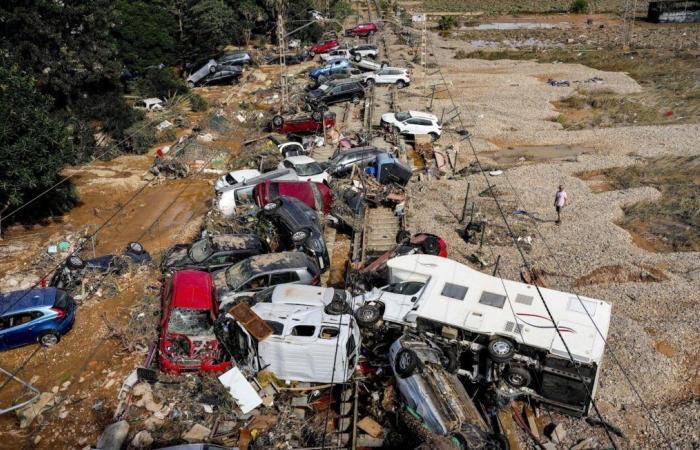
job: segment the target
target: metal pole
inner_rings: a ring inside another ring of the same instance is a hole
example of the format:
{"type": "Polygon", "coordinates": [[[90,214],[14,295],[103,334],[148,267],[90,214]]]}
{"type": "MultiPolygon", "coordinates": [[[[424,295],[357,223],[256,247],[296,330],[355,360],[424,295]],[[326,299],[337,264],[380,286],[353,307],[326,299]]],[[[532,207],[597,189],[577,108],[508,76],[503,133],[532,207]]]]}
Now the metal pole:
{"type": "Polygon", "coordinates": [[[494,269],[493,274],[493,276],[496,276],[498,272],[501,255],[498,255],[496,260],[494,269]]]}
{"type": "Polygon", "coordinates": [[[474,214],[475,204],[473,201],[472,204],[470,215],[470,224],[473,220],[474,214]]]}
{"type": "Polygon", "coordinates": [[[466,193],[463,206],[461,217],[459,223],[463,225],[464,220],[465,220],[469,194],[470,188],[470,183],[468,182],[466,193]]]}
{"type": "Polygon", "coordinates": [[[482,229],[480,241],[479,250],[481,250],[483,246],[484,240],[485,235],[486,223],[482,223],[483,226],[482,229]]]}

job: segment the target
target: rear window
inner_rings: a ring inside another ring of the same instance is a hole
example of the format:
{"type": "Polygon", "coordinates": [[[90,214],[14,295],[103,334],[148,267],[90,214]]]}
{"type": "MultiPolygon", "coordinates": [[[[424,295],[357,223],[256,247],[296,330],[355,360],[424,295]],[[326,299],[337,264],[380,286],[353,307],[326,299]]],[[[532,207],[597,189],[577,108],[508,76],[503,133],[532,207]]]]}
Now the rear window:
{"type": "Polygon", "coordinates": [[[64,291],[60,290],[58,290],[57,289],[55,298],[54,307],[64,310],[68,309],[70,303],[68,294],[64,291]]]}

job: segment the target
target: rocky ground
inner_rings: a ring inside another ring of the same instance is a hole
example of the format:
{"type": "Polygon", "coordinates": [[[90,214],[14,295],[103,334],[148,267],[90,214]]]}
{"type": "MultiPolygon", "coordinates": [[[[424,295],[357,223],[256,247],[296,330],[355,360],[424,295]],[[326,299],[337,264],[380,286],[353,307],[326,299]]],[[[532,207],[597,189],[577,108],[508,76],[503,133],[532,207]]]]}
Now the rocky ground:
{"type": "MultiPolygon", "coordinates": [[[[700,382],[698,344],[700,270],[697,253],[654,253],[639,247],[629,233],[615,224],[623,215],[622,206],[659,199],[659,191],[650,187],[600,193],[576,175],[583,170],[639,164],[642,157],[669,155],[698,155],[699,125],[624,127],[568,131],[552,119],[558,115],[552,103],[571,95],[579,84],[587,83],[587,89],[605,89],[620,94],[639,93],[643,88],[627,74],[601,71],[577,64],[543,64],[531,61],[454,59],[455,49],[470,51],[464,42],[432,35],[431,60],[440,66],[457,105],[463,113],[464,125],[472,134],[480,160],[489,170],[504,169],[504,175],[488,176],[497,189],[508,220],[521,238],[529,261],[545,272],[548,286],[607,300],[614,306],[608,348],[597,397],[601,415],[622,429],[626,438],[617,441],[622,448],[651,449],[664,447],[666,442],[657,430],[656,423],[676,448],[691,448],[699,442],[700,382]],[[501,155],[530,146],[555,146],[552,156],[565,145],[568,157],[523,161],[512,166],[498,163],[501,155]],[[570,201],[560,227],[554,223],[553,195],[559,183],[565,185],[570,201]],[[654,418],[649,417],[619,366],[623,366],[654,418]],[[545,82],[549,79],[571,80],[571,87],[554,87],[545,82]],[[537,219],[512,214],[516,210],[526,210],[537,219]],[[601,82],[585,83],[596,76],[601,82]]],[[[501,275],[513,279],[519,278],[523,264],[513,244],[508,239],[492,197],[475,195],[487,189],[483,174],[476,173],[457,180],[442,180],[410,185],[411,204],[409,222],[414,231],[436,232],[447,239],[452,257],[468,262],[478,249],[478,243],[465,243],[459,235],[459,222],[467,184],[471,183],[471,199],[491,230],[479,255],[482,261],[491,265],[500,254],[501,275]]],[[[607,442],[602,429],[591,429],[583,420],[558,417],[569,431],[565,444],[571,445],[593,434],[602,446],[607,442]]],[[[454,134],[442,137],[442,145],[458,145],[460,155],[457,170],[476,162],[467,143],[454,134]]],[[[415,67],[414,100],[402,103],[404,108],[418,108],[421,78],[420,67],[415,67]]],[[[438,113],[452,109],[447,93],[437,94],[432,111],[438,113]]],[[[396,52],[404,52],[406,61],[414,60],[411,50],[397,44],[396,52]]],[[[437,75],[431,76],[427,84],[440,83],[437,75]]],[[[450,126],[462,128],[456,120],[450,126]]]]}

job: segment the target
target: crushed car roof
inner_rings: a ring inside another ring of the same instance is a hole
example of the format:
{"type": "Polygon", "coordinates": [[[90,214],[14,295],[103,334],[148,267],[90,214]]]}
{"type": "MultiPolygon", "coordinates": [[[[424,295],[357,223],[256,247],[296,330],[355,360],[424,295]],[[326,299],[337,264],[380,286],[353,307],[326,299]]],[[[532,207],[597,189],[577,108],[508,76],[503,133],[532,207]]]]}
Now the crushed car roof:
{"type": "Polygon", "coordinates": [[[191,309],[210,309],[212,305],[213,282],[210,274],[206,272],[187,270],[176,272],[173,276],[172,285],[173,287],[171,307],[191,309]]]}

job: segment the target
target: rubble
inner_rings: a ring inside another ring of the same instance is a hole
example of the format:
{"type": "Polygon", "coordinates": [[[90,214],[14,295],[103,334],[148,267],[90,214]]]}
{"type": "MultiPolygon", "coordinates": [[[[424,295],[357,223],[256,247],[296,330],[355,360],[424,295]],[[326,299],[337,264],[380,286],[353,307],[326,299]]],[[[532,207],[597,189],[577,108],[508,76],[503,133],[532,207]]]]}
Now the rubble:
{"type": "Polygon", "coordinates": [[[194,424],[188,431],[182,435],[182,439],[186,441],[191,443],[198,442],[203,442],[209,437],[211,433],[210,429],[200,424],[194,424]]]}
{"type": "Polygon", "coordinates": [[[130,428],[128,421],[123,420],[122,421],[116,422],[106,427],[99,439],[95,447],[100,450],[121,450],[123,443],[126,439],[130,428]]]}

